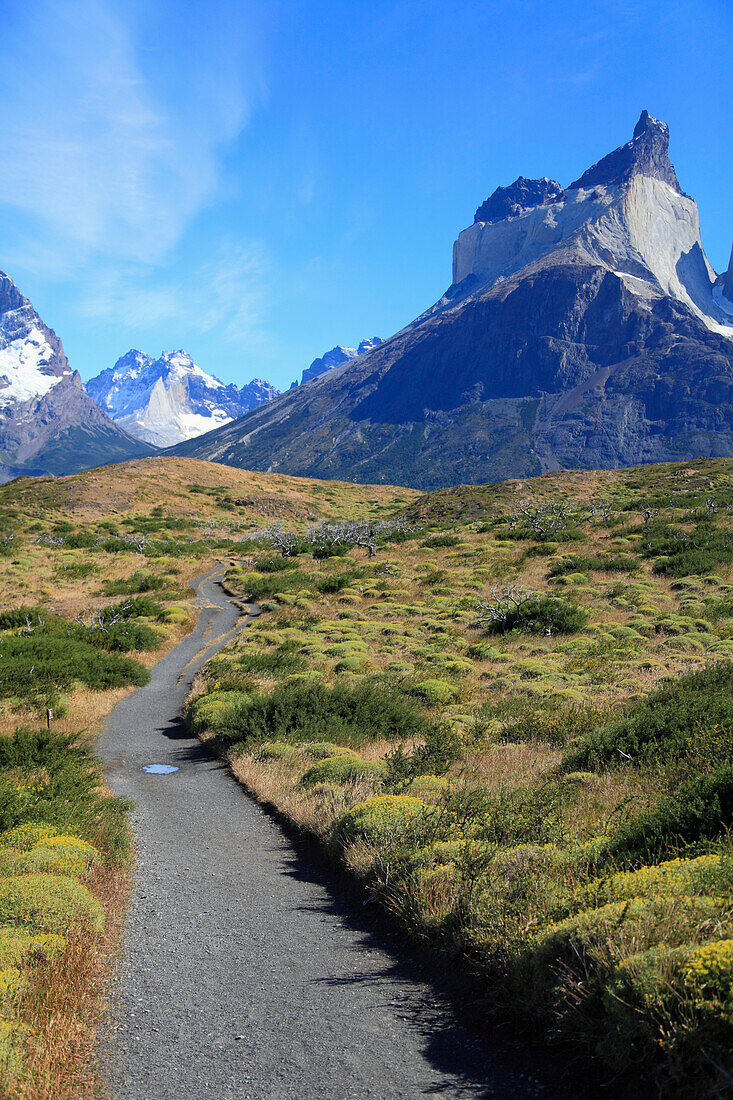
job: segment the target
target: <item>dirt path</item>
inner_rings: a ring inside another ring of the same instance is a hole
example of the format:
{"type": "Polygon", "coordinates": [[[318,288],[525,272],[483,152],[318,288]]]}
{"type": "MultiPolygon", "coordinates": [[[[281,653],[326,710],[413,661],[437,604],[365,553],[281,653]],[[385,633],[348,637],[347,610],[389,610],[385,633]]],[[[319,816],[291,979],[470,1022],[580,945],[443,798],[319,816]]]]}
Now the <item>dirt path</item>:
{"type": "Polygon", "coordinates": [[[540,1085],[529,1083],[518,1067],[488,1054],[455,1020],[413,963],[391,952],[384,924],[338,894],[328,871],[316,857],[294,847],[273,822],[241,789],[222,764],[186,733],[179,714],[199,666],[246,623],[211,573],[199,581],[199,627],[153,669],[151,683],[123,700],[112,713],[98,744],[112,790],[135,801],[134,825],[137,853],[134,895],[114,996],[112,1018],[102,1038],[102,1067],[112,1100],[159,1100],[238,1097],[259,1100],[381,1098],[551,1095],[540,1085]],[[147,774],[143,768],[157,763],[179,769],[168,774],[147,774]]]}

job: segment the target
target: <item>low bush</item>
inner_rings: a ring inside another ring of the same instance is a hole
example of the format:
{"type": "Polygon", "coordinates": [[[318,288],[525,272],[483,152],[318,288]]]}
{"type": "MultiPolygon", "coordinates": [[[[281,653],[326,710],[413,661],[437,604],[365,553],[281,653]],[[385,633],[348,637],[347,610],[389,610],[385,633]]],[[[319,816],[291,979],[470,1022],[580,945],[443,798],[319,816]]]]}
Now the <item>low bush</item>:
{"type": "Polygon", "coordinates": [[[281,674],[287,674],[304,670],[307,666],[303,657],[292,644],[287,643],[272,651],[245,649],[237,659],[237,666],[242,672],[268,675],[281,674]]]}
{"type": "Polygon", "coordinates": [[[102,586],[102,594],[106,596],[129,595],[157,591],[166,587],[166,579],[158,574],[142,571],[136,571],[128,578],[105,581],[102,586]]]}
{"type": "Polygon", "coordinates": [[[33,933],[24,928],[12,927],[0,928],[0,969],[15,967],[29,959],[36,960],[49,960],[57,956],[65,945],[65,938],[57,934],[33,933]]]}
{"type": "Polygon", "coordinates": [[[454,702],[459,696],[459,689],[454,685],[444,680],[432,678],[416,684],[412,689],[413,694],[427,703],[434,706],[454,702]]]}
{"type": "Polygon", "coordinates": [[[297,748],[302,754],[315,759],[322,759],[335,756],[344,755],[355,755],[352,749],[329,742],[323,742],[315,741],[298,744],[297,748]]]}
{"type": "Polygon", "coordinates": [[[636,573],[641,569],[639,561],[626,554],[617,554],[613,555],[596,555],[592,556],[576,555],[569,555],[553,561],[546,575],[547,579],[559,577],[574,573],[582,573],[593,571],[636,573]]]}
{"type": "Polygon", "coordinates": [[[246,715],[251,698],[242,691],[217,690],[212,692],[198,696],[189,703],[187,710],[187,721],[193,733],[198,734],[208,731],[219,733],[237,730],[242,722],[246,720],[246,715]]]}
{"type": "Polygon", "coordinates": [[[129,846],[128,814],[130,802],[111,796],[102,788],[97,762],[88,745],[72,734],[62,734],[52,730],[22,728],[0,741],[0,848],[29,852],[35,844],[60,833],[73,835],[104,851],[106,860],[121,862],[126,858],[129,846]],[[17,775],[42,778],[34,782],[32,791],[18,790],[17,775]]]}
{"type": "Polygon", "coordinates": [[[709,853],[693,859],[678,858],[655,865],[644,866],[635,871],[618,873],[590,881],[577,897],[581,905],[594,907],[616,901],[642,897],[707,894],[722,896],[733,894],[733,861],[729,858],[722,858],[719,853],[709,853]]]}
{"type": "MultiPolygon", "coordinates": [[[[395,740],[419,735],[427,724],[418,706],[393,685],[384,680],[368,680],[361,683],[337,683],[331,688],[317,682],[294,680],[279,684],[272,691],[253,694],[247,706],[239,708],[227,726],[222,748],[237,743],[244,745],[261,741],[294,741],[325,740],[344,741],[355,746],[377,739],[395,740]]],[[[195,706],[202,707],[209,696],[200,696],[195,706]]],[[[189,714],[195,718],[197,712],[189,707],[189,714]]]]}
{"type": "Polygon", "coordinates": [[[447,534],[437,534],[429,537],[419,544],[423,548],[431,549],[446,548],[452,548],[458,546],[461,540],[458,536],[446,533],[447,534]]]}
{"type": "Polygon", "coordinates": [[[345,813],[334,825],[331,836],[332,842],[337,848],[344,848],[360,838],[375,846],[392,841],[426,813],[426,806],[419,798],[402,795],[380,795],[357,804],[345,813]]]}
{"type": "Polygon", "coordinates": [[[697,775],[679,784],[676,790],[661,797],[652,808],[634,816],[619,827],[609,840],[609,855],[619,864],[634,864],[658,860],[683,849],[696,848],[729,833],[733,825],[733,767],[725,767],[704,776],[697,775]]]}
{"type": "Polygon", "coordinates": [[[584,609],[562,598],[551,596],[532,596],[517,606],[507,607],[504,614],[490,621],[480,623],[487,633],[497,635],[505,634],[514,630],[526,633],[548,635],[574,633],[582,629],[586,624],[589,615],[584,609]]]}
{"type": "Polygon", "coordinates": [[[362,760],[354,756],[346,754],[342,754],[320,760],[308,769],[301,778],[300,782],[303,787],[311,787],[320,783],[334,783],[341,784],[352,783],[367,779],[380,780],[384,774],[384,766],[376,762],[362,760]]]}
{"type": "Polygon", "coordinates": [[[0,921],[12,924],[20,924],[42,932],[63,933],[76,926],[84,928],[88,931],[101,932],[104,925],[104,917],[101,905],[85,886],[67,875],[33,874],[13,875],[0,879],[0,921]]]}
{"type": "Polygon", "coordinates": [[[668,762],[689,757],[695,742],[701,750],[708,741],[710,762],[720,764],[731,758],[733,750],[730,733],[733,728],[733,662],[722,662],[668,683],[646,698],[630,704],[622,718],[584,735],[564,754],[562,766],[567,772],[605,767],[630,761],[639,764],[654,761],[668,762]]]}
{"type": "Polygon", "coordinates": [[[291,759],[295,757],[297,751],[295,746],[280,742],[266,742],[258,746],[254,758],[260,761],[283,760],[291,759]]]}

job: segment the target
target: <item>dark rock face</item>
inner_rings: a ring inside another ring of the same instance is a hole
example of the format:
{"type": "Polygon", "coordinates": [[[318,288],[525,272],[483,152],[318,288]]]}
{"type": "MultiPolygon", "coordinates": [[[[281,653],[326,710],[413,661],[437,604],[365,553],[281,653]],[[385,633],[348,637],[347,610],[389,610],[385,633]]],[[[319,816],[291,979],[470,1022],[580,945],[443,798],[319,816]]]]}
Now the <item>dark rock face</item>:
{"type": "Polygon", "coordinates": [[[729,302],[733,303],[733,250],[732,248],[729,266],[726,273],[721,278],[721,284],[723,293],[729,302]]]}
{"type": "Polygon", "coordinates": [[[559,183],[546,177],[538,180],[533,180],[520,176],[514,183],[507,187],[498,187],[492,194],[476,211],[474,222],[495,222],[520,215],[527,210],[540,205],[550,204],[559,200],[563,193],[563,188],[559,183]]]}
{"type": "MultiPolygon", "coordinates": [[[[239,416],[273,399],[279,395],[280,391],[266,380],[254,378],[251,382],[242,387],[238,392],[237,403],[241,411],[232,415],[239,416]]],[[[233,386],[226,389],[237,389],[233,386]]]]}
{"type": "MultiPolygon", "coordinates": [[[[479,265],[411,325],[313,387],[298,388],[206,438],[203,445],[178,447],[177,452],[248,468],[430,488],[529,476],[560,468],[603,468],[733,454],[733,313],[726,329],[723,307],[714,303],[725,277],[713,284],[697,233],[695,204],[680,191],[669,160],[667,127],[643,113],[632,140],[588,171],[577,184],[601,190],[601,197],[527,187],[499,189],[496,210],[504,209],[500,224],[466,229],[468,255],[482,233],[490,240],[488,272],[479,265]],[[539,216],[521,206],[540,197],[552,213],[539,216]],[[533,252],[521,251],[530,235],[537,245],[533,252]],[[688,270],[693,253],[697,260],[693,280],[688,270]],[[490,267],[499,248],[501,263],[490,267]],[[675,188],[673,196],[658,180],[675,188]]],[[[493,214],[483,206],[480,221],[493,214]]]]}
{"type": "Polygon", "coordinates": [[[22,474],[64,474],[115,461],[120,461],[153,453],[153,449],[134,439],[115,425],[85,392],[78,372],[71,370],[58,337],[42,321],[32,306],[7,275],[0,273],[0,456],[0,482],[22,474]]]}
{"type": "Polygon", "coordinates": [[[590,168],[577,180],[570,184],[569,190],[577,188],[590,188],[597,185],[620,184],[630,179],[635,173],[662,180],[682,194],[674,168],[669,159],[669,129],[665,123],[653,118],[644,109],[635,128],[632,140],[609,154],[590,168]]]}

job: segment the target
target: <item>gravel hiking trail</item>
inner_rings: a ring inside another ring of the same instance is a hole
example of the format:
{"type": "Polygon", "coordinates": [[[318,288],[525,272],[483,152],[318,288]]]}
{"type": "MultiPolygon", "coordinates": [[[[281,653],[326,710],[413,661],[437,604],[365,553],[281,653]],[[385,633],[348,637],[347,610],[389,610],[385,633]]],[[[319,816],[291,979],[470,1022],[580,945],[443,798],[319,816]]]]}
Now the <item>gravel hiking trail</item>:
{"type": "Polygon", "coordinates": [[[350,895],[312,846],[293,843],[231,776],[226,766],[186,731],[180,713],[194,677],[204,663],[251,620],[225,595],[217,569],[197,580],[198,627],[153,668],[151,682],[117,704],[97,744],[112,791],[133,799],[136,858],[132,904],[112,992],[110,1011],[100,1037],[100,1070],[112,1100],[160,1100],[238,1097],[261,1100],[362,1098],[555,1096],[522,1050],[497,1055],[494,1037],[479,1039],[454,1017],[440,983],[428,980],[421,964],[375,908],[350,895]],[[160,773],[144,770],[162,764],[160,773]]]}

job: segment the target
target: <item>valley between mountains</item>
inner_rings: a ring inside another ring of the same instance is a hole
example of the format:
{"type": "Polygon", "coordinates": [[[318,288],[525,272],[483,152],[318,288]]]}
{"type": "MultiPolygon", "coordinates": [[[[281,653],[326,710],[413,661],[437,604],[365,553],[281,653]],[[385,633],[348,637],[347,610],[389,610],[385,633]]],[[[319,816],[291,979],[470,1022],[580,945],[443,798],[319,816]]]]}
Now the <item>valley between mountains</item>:
{"type": "Polygon", "coordinates": [[[145,459],[59,478],[20,479],[0,488],[3,564],[0,615],[0,908],[2,1089],[12,1097],[130,1096],[155,1095],[422,1095],[593,1095],[694,1097],[723,1088],[731,1067],[731,656],[733,652],[733,464],[724,459],[546,476],[434,492],[293,478],[171,457],[145,459]],[[245,626],[238,609],[255,603],[261,613],[245,626]],[[197,596],[188,585],[214,569],[197,596]]]}

